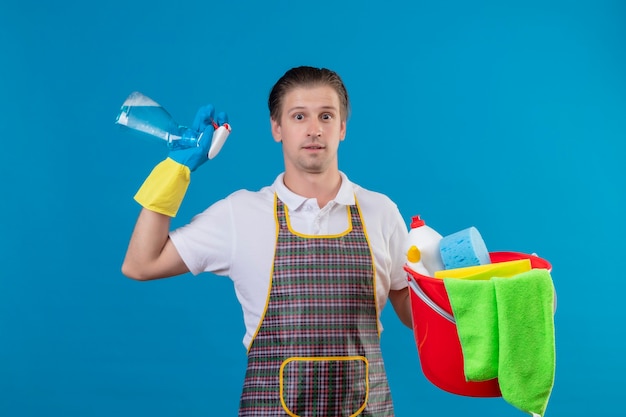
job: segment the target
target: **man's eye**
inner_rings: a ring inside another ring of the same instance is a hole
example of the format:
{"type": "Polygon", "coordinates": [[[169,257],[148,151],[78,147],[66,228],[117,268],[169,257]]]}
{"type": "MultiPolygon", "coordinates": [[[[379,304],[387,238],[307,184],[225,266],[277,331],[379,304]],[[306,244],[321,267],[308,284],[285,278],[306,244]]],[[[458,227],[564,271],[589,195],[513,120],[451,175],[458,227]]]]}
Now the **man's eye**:
{"type": "Polygon", "coordinates": [[[322,119],[325,120],[331,120],[332,118],[332,114],[328,113],[326,113],[322,115],[322,119]]]}
{"type": "Polygon", "coordinates": [[[304,117],[304,115],[300,113],[294,115],[294,119],[298,120],[302,120],[304,117]]]}

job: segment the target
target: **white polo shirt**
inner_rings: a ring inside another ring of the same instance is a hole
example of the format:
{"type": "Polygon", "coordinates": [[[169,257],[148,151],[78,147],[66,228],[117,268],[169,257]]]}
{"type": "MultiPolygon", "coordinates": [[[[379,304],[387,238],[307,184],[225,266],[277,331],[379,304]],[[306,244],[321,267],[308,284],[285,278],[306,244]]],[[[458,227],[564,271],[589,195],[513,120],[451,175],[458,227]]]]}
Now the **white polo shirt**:
{"type": "Polygon", "coordinates": [[[272,185],[255,192],[240,190],[217,202],[193,218],[190,223],[171,232],[170,238],[189,270],[195,275],[205,271],[230,277],[233,282],[237,297],[242,307],[246,331],[243,342],[247,349],[260,323],[268,296],[277,234],[277,226],[274,214],[274,193],[288,207],[288,220],[293,231],[306,235],[334,235],[346,231],[349,221],[347,207],[357,200],[374,259],[376,274],[376,293],[379,316],[386,303],[389,290],[398,290],[407,287],[406,274],[403,269],[408,232],[404,221],[395,204],[385,195],[365,189],[349,181],[346,175],[341,172],[342,182],[338,195],[321,210],[315,199],[308,199],[293,193],[283,183],[283,173],[279,175],[272,185]]]}

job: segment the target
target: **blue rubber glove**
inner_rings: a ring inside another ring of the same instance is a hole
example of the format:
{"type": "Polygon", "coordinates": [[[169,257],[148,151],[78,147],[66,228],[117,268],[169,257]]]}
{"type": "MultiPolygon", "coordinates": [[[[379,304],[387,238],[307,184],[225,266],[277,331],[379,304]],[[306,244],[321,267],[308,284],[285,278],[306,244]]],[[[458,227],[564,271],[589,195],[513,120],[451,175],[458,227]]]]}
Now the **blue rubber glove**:
{"type": "Polygon", "coordinates": [[[213,105],[209,104],[200,108],[197,112],[192,125],[190,133],[200,135],[197,147],[170,151],[168,157],[179,163],[188,167],[192,172],[208,160],[208,154],[211,144],[214,132],[220,126],[227,124],[228,120],[227,114],[223,112],[218,113],[214,118],[215,110],[213,105]]]}

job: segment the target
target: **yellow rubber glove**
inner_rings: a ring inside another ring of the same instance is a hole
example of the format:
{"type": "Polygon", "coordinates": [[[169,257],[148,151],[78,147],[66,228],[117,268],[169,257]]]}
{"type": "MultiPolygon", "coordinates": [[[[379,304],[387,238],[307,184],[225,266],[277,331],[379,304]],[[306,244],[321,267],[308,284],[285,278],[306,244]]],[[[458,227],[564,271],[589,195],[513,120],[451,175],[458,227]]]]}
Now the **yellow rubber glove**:
{"type": "Polygon", "coordinates": [[[175,217],[185,195],[190,181],[190,171],[189,167],[179,163],[168,157],[154,168],[134,197],[135,200],[146,209],[166,215],[171,217],[175,217]]]}

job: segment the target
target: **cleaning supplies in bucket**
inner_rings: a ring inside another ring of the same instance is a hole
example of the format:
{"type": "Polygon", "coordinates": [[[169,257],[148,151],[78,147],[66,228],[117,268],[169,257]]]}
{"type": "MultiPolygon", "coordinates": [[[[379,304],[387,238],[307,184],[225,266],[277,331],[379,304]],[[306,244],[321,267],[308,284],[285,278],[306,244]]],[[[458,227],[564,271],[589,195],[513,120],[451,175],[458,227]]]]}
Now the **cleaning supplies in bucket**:
{"type": "Polygon", "coordinates": [[[506,401],[520,409],[536,415],[543,415],[551,391],[554,372],[554,337],[552,312],[545,314],[546,309],[552,302],[545,288],[551,287],[550,264],[537,256],[514,252],[489,252],[476,229],[471,227],[453,237],[447,236],[439,239],[439,252],[442,265],[454,265],[459,267],[438,269],[427,275],[423,271],[412,268],[409,262],[404,266],[408,274],[412,308],[414,333],[423,372],[429,381],[439,388],[454,394],[477,397],[503,397],[506,401]],[[478,288],[491,299],[495,289],[493,282],[504,277],[509,284],[496,287],[507,288],[507,296],[501,296],[496,304],[481,299],[477,295],[457,297],[468,287],[478,288]],[[527,335],[524,349],[518,349],[510,342],[511,336],[519,333],[515,328],[516,323],[529,325],[529,319],[537,325],[531,327],[536,335],[527,335]],[[543,358],[541,364],[530,361],[531,367],[520,370],[534,379],[523,384],[518,371],[533,356],[543,358]],[[531,299],[542,308],[519,307],[531,299]],[[475,333],[482,337],[480,344],[470,336],[471,343],[467,344],[468,336],[475,333]],[[532,310],[540,310],[536,319],[527,314],[532,310]],[[472,366],[470,379],[466,372],[467,362],[472,366]],[[463,314],[463,302],[471,314],[463,314]],[[496,321],[499,325],[491,326],[496,321]]]}
{"type": "Polygon", "coordinates": [[[426,378],[441,389],[455,394],[478,397],[496,397],[501,395],[497,380],[476,382],[466,381],[463,371],[463,358],[452,310],[442,280],[431,277],[441,271],[446,271],[442,252],[449,254],[448,258],[458,258],[455,264],[467,267],[477,264],[472,259],[478,259],[476,253],[483,250],[484,242],[480,247],[477,243],[480,239],[480,234],[462,231],[451,237],[444,237],[428,225],[418,216],[413,216],[408,241],[406,271],[408,272],[413,320],[413,329],[422,369],[426,378]],[[474,250],[472,245],[478,246],[480,250],[474,250]],[[461,246],[455,243],[459,241],[465,243],[461,246]]]}

